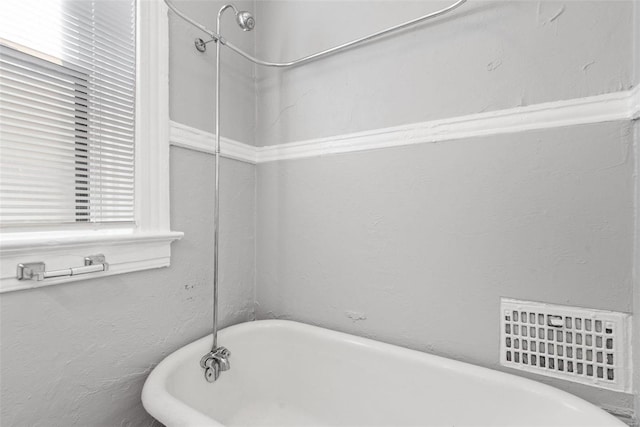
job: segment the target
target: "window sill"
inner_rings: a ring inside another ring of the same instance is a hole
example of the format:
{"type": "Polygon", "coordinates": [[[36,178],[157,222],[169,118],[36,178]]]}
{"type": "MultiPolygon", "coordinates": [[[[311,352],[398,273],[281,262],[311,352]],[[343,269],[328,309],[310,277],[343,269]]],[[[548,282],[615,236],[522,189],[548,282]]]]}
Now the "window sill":
{"type": "Polygon", "coordinates": [[[103,277],[132,272],[170,266],[171,243],[184,235],[180,232],[158,232],[136,233],[129,230],[75,234],[67,233],[4,233],[0,246],[0,255],[2,262],[0,269],[0,293],[36,288],[58,284],[103,277]],[[110,270],[103,272],[41,280],[16,280],[16,270],[18,263],[45,262],[47,271],[82,266],[84,257],[98,254],[104,254],[110,270]]]}

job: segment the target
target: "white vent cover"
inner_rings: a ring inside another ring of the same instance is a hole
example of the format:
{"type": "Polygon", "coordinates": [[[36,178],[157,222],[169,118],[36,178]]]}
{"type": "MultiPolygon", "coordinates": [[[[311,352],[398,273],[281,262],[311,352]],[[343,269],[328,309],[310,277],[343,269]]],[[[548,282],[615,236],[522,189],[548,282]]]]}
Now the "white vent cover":
{"type": "Polygon", "coordinates": [[[631,382],[630,331],[631,323],[629,314],[501,298],[501,364],[508,367],[607,389],[631,393],[631,382]]]}

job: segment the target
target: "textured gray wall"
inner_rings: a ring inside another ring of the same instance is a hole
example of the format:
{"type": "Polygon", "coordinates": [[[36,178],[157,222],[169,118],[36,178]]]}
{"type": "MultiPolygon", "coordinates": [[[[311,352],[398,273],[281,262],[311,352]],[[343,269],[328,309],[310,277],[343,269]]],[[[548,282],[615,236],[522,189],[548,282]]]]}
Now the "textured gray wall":
{"type": "MultiPolygon", "coordinates": [[[[258,101],[257,144],[267,145],[462,115],[558,100],[570,99],[628,89],[632,83],[632,1],[477,1],[471,0],[451,15],[381,41],[299,68],[285,70],[257,69],[258,101]]],[[[263,56],[273,59],[290,59],[338,44],[442,7],[451,1],[308,1],[257,1],[257,50],[263,56]]]]}
{"type": "Polygon", "coordinates": [[[640,85],[640,1],[636,0],[634,3],[634,50],[633,54],[634,60],[634,85],[640,85]]]}
{"type": "MultiPolygon", "coordinates": [[[[636,170],[635,174],[636,180],[636,235],[635,258],[635,277],[634,300],[634,329],[635,333],[634,352],[634,371],[635,375],[634,382],[636,395],[635,396],[635,408],[636,418],[640,418],[640,121],[636,119],[635,128],[635,148],[636,170]]],[[[640,1],[636,1],[634,4],[635,9],[634,32],[635,47],[634,51],[635,77],[635,85],[640,87],[640,1]]]]}
{"type": "MultiPolygon", "coordinates": [[[[497,136],[308,159],[269,163],[258,165],[257,317],[294,319],[498,369],[498,309],[501,296],[627,312],[632,311],[633,183],[632,135],[630,123],[610,123],[497,136]]],[[[631,409],[632,396],[534,376],[598,404],[631,409]]]]}
{"type": "MultiPolygon", "coordinates": [[[[498,368],[497,310],[500,296],[631,312],[633,308],[633,237],[634,173],[632,129],[630,123],[608,123],[385,150],[263,164],[258,167],[258,202],[257,297],[259,318],[291,318],[492,367],[498,368]]],[[[295,70],[257,70],[257,145],[269,145],[558,100],[571,99],[629,89],[634,84],[634,4],[630,1],[533,2],[472,1],[447,18],[295,70]]],[[[339,43],[440,7],[451,2],[376,1],[328,2],[310,0],[257,2],[258,20],[270,26],[258,29],[257,51],[272,59],[290,59],[339,43]]],[[[633,396],[533,376],[599,404],[625,410],[633,409],[633,396]]]]}
{"type": "MultiPolygon", "coordinates": [[[[150,425],[155,422],[143,409],[140,399],[141,388],[148,373],[165,356],[188,343],[209,333],[212,315],[212,260],[213,156],[172,147],[171,152],[171,229],[185,232],[184,238],[172,245],[172,267],[0,295],[0,363],[0,426],[127,426],[150,425]]],[[[224,326],[254,319],[255,225],[255,166],[223,159],[221,167],[222,172],[220,289],[221,305],[220,322],[224,326]]],[[[187,34],[186,25],[171,19],[171,119],[212,131],[214,67],[210,57],[191,54],[194,34],[187,34]]],[[[253,140],[254,107],[252,66],[230,72],[225,102],[229,107],[224,117],[225,134],[249,143],[253,140]],[[232,90],[233,85],[243,86],[232,90]]],[[[180,7],[210,23],[217,9],[215,3],[195,2],[184,5],[180,7]]]]}
{"type": "Polygon", "coordinates": [[[634,260],[634,278],[633,311],[634,315],[633,324],[633,358],[634,380],[635,402],[634,402],[636,422],[640,423],[640,172],[640,121],[636,120],[634,128],[635,144],[634,142],[635,172],[635,237],[634,260]]]}
{"type": "MultiPolygon", "coordinates": [[[[211,216],[213,202],[209,177],[213,164],[212,157],[180,149],[171,149],[171,178],[172,228],[185,232],[184,239],[173,244],[171,268],[155,270],[5,294],[0,297],[0,328],[2,339],[0,371],[2,400],[0,422],[2,426],[93,426],[148,425],[153,421],[143,409],[140,400],[141,389],[148,372],[166,355],[188,343],[209,333],[212,315],[211,216]]],[[[255,167],[242,163],[225,160],[223,179],[234,184],[223,189],[221,220],[225,225],[221,237],[221,324],[228,325],[253,319],[254,283],[254,213],[255,167]]]]}

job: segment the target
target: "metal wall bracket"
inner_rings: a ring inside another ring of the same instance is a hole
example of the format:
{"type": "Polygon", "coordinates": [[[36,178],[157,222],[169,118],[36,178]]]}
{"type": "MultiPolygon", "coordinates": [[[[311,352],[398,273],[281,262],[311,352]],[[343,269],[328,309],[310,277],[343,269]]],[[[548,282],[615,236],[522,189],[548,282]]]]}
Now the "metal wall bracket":
{"type": "Polygon", "coordinates": [[[212,39],[205,42],[202,38],[196,38],[194,41],[195,48],[200,52],[202,53],[206,52],[207,48],[207,44],[211,42],[217,42],[217,39],[212,39]]]}
{"type": "Polygon", "coordinates": [[[108,270],[108,263],[106,263],[106,259],[104,255],[102,254],[97,254],[99,255],[94,255],[85,257],[84,260],[84,265],[87,266],[101,264],[105,266],[105,271],[108,270]]]}

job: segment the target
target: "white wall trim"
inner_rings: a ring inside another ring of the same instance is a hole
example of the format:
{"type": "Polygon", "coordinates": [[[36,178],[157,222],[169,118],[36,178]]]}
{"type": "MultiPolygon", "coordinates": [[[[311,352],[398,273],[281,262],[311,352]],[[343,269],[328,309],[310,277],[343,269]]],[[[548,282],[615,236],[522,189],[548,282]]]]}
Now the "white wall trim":
{"type": "Polygon", "coordinates": [[[162,2],[153,2],[139,0],[137,4],[136,48],[137,52],[136,100],[135,171],[135,203],[137,232],[166,232],[170,231],[169,166],[169,127],[167,123],[169,119],[169,53],[167,47],[169,38],[167,8],[162,2]]]}
{"type": "MultiPolygon", "coordinates": [[[[215,154],[215,134],[197,129],[186,125],[171,121],[170,132],[170,140],[172,145],[193,150],[210,154],[215,154]]],[[[227,158],[241,161],[253,164],[257,163],[257,148],[251,145],[236,141],[228,138],[222,137],[220,142],[221,156],[227,158]]]]}
{"type": "MultiPolygon", "coordinates": [[[[399,126],[263,147],[256,147],[223,137],[221,141],[221,156],[254,164],[268,162],[387,148],[432,142],[438,142],[492,135],[623,120],[631,120],[640,118],[640,86],[632,90],[563,101],[548,102],[534,105],[399,126]]],[[[176,122],[171,122],[171,144],[176,146],[213,154],[214,135],[176,122]]]]}

